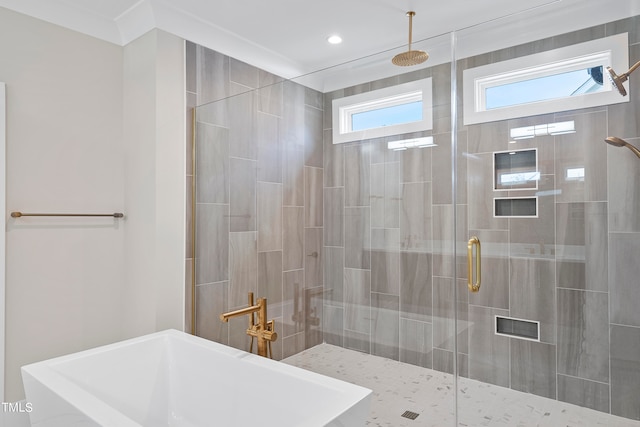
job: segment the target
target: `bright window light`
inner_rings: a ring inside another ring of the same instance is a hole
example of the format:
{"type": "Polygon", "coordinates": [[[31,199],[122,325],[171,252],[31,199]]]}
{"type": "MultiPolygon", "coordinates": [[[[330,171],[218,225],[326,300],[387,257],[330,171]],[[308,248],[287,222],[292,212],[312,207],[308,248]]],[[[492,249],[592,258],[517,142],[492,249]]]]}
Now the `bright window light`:
{"type": "Polygon", "coordinates": [[[425,79],[389,87],[342,98],[334,99],[332,103],[333,139],[334,144],[428,130],[432,129],[432,78],[425,79]]]}
{"type": "Polygon", "coordinates": [[[388,143],[388,149],[396,151],[405,150],[409,148],[420,148],[431,147],[436,146],[433,141],[433,137],[424,137],[420,138],[390,141],[388,143]]]}
{"type": "Polygon", "coordinates": [[[539,136],[547,136],[552,135],[552,136],[571,133],[575,133],[575,121],[564,121],[566,122],[561,122],[516,128],[510,129],[510,136],[513,140],[530,139],[539,136]]]}

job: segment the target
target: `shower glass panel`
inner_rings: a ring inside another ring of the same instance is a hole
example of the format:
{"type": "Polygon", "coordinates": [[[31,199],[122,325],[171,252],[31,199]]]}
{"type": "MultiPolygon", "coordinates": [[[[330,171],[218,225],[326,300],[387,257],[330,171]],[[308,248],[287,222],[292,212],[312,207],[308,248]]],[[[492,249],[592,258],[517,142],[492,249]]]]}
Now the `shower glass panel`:
{"type": "MultiPolygon", "coordinates": [[[[461,425],[477,425],[482,418],[498,424],[516,425],[515,420],[537,425],[569,425],[580,410],[586,413],[586,425],[640,425],[640,406],[640,312],[635,308],[640,301],[639,268],[634,255],[640,252],[640,223],[638,214],[640,163],[634,153],[604,143],[607,135],[623,136],[633,144],[640,136],[636,123],[639,76],[632,76],[630,97],[618,97],[618,103],[466,125],[462,105],[458,110],[458,174],[469,178],[458,180],[458,256],[466,255],[466,236],[478,236],[482,244],[482,286],[478,293],[461,292],[457,320],[463,331],[458,336],[458,418],[461,425]],[[514,185],[495,185],[510,154],[520,154],[533,153],[524,170],[538,182],[514,185]],[[511,214],[497,215],[493,204],[511,201],[516,204],[531,201],[532,215],[511,214]],[[567,131],[552,132],[549,124],[558,124],[567,131]]],[[[629,31],[630,64],[640,59],[639,40],[635,31],[639,19],[629,18],[547,38],[535,37],[542,15],[550,19],[544,7],[456,32],[456,47],[458,88],[467,70],[629,31]],[[486,46],[483,52],[472,51],[479,44],[486,46]]],[[[509,105],[528,95],[514,84],[503,103],[509,105]]],[[[588,84],[597,85],[600,92],[613,90],[607,78],[596,77],[588,84]]],[[[554,13],[561,20],[578,11],[560,5],[554,13]]],[[[458,268],[459,277],[466,278],[467,268],[458,268]]]]}
{"type": "MultiPolygon", "coordinates": [[[[396,67],[390,59],[407,48],[392,49],[288,81],[200,46],[188,45],[188,74],[193,76],[196,102],[194,173],[195,178],[194,215],[193,270],[195,283],[195,334],[248,351],[252,342],[245,332],[249,325],[249,316],[233,318],[223,324],[218,315],[248,306],[248,293],[267,298],[267,320],[274,320],[278,339],[271,343],[273,359],[282,360],[318,346],[346,350],[355,357],[371,356],[369,372],[361,379],[342,377],[370,388],[401,379],[409,385],[421,378],[427,391],[410,400],[390,393],[386,405],[373,405],[373,415],[395,426],[415,412],[422,421],[433,420],[434,414],[425,413],[426,402],[437,401],[438,426],[455,425],[455,319],[453,234],[451,34],[413,43],[414,48],[430,52],[430,60],[417,67],[396,67]],[[430,81],[431,101],[424,114],[432,115],[431,130],[333,144],[332,100],[414,81],[430,81]],[[435,374],[440,382],[435,388],[429,381],[435,374]],[[383,371],[375,367],[382,361],[389,363],[383,371]]],[[[338,367],[340,359],[328,364],[338,367]]]]}

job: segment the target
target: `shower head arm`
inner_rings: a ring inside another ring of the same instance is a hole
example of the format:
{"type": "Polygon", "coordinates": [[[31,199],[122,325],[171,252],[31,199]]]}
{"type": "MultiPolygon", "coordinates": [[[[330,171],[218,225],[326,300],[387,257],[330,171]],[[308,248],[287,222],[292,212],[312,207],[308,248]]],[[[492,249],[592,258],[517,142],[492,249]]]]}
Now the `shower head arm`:
{"type": "Polygon", "coordinates": [[[624,77],[625,75],[625,81],[627,77],[628,78],[629,75],[639,67],[640,67],[640,61],[639,61],[635,63],[628,71],[623,74],[624,77]]]}
{"type": "Polygon", "coordinates": [[[407,16],[409,16],[409,26],[408,45],[408,50],[411,51],[412,37],[412,21],[413,17],[415,14],[415,12],[411,11],[409,12],[407,12],[407,16]]]}
{"type": "Polygon", "coordinates": [[[633,153],[635,153],[638,158],[640,158],[640,150],[633,145],[632,145],[628,143],[625,146],[630,149],[633,153]]]}

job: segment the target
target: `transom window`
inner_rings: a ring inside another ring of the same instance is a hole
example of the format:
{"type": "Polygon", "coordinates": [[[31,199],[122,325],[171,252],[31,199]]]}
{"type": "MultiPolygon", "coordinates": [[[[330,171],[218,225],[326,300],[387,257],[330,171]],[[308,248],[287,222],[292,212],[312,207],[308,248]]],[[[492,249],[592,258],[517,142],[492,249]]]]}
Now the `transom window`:
{"type": "Polygon", "coordinates": [[[431,78],[420,80],[333,100],[333,144],[421,131],[432,129],[432,97],[431,78]]]}

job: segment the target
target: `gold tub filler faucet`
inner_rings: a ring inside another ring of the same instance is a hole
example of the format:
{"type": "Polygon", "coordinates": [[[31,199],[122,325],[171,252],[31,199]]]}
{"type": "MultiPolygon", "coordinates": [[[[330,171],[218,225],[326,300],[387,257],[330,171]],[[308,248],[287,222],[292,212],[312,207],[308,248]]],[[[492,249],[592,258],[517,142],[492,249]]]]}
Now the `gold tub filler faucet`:
{"type": "Polygon", "coordinates": [[[249,326],[245,333],[251,337],[250,352],[253,352],[253,344],[254,338],[257,339],[257,351],[258,355],[265,357],[273,358],[273,354],[271,348],[271,342],[277,340],[277,334],[274,330],[274,320],[267,321],[267,302],[266,298],[258,298],[256,306],[254,303],[253,292],[248,292],[248,307],[221,314],[220,317],[221,321],[226,322],[231,318],[245,315],[249,315],[249,326]],[[256,324],[254,315],[258,312],[258,321],[256,324]]]}

